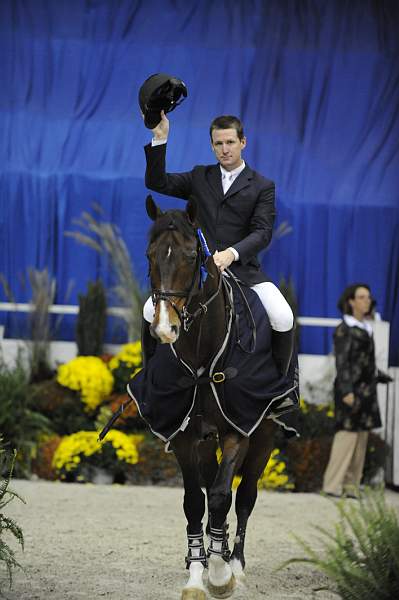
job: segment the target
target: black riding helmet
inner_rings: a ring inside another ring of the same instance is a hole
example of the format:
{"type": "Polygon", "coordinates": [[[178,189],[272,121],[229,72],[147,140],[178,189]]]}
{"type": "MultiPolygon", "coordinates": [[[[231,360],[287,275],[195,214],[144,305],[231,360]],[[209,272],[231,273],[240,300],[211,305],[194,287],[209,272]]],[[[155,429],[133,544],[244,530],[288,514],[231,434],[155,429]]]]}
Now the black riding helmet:
{"type": "Polygon", "coordinates": [[[166,74],[158,73],[147,78],[140,88],[139,93],[139,104],[144,117],[144,123],[147,128],[152,129],[156,127],[161,121],[161,112],[163,109],[165,113],[170,112],[176,108],[187,96],[187,89],[183,81],[175,77],[166,74]]]}

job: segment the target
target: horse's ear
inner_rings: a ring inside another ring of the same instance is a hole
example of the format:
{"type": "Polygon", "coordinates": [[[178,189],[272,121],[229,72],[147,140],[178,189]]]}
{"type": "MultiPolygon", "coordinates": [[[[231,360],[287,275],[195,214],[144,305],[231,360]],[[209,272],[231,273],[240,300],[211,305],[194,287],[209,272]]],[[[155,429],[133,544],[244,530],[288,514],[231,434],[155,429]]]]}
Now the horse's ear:
{"type": "Polygon", "coordinates": [[[164,214],[161,210],[157,205],[153,199],[151,195],[148,195],[146,199],[146,209],[147,213],[151,220],[155,221],[158,218],[164,214]]]}
{"type": "Polygon", "coordinates": [[[191,223],[194,224],[196,218],[197,212],[197,202],[194,196],[190,196],[186,208],[186,212],[191,223]]]}

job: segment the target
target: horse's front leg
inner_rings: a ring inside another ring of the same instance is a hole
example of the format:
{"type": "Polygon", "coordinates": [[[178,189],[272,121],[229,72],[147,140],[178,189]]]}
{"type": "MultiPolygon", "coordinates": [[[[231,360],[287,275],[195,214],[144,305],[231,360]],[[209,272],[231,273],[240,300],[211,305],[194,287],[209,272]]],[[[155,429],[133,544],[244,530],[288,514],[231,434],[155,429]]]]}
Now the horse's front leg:
{"type": "Polygon", "coordinates": [[[198,442],[193,434],[187,431],[178,434],[171,443],[172,448],[179,464],[182,473],[184,485],[184,500],[183,507],[187,522],[187,531],[188,551],[186,559],[186,567],[189,571],[189,578],[182,592],[181,600],[206,600],[206,593],[203,583],[203,574],[207,561],[203,538],[202,520],[205,512],[205,496],[201,489],[197,450],[198,442]]]}
{"type": "Polygon", "coordinates": [[[230,555],[228,544],[228,538],[226,518],[230,508],[232,499],[232,486],[233,478],[242,464],[249,446],[249,440],[235,432],[230,432],[221,437],[222,459],[209,494],[210,528],[210,545],[208,550],[209,558],[208,564],[209,570],[208,589],[215,598],[226,598],[232,595],[235,586],[235,579],[229,563],[230,555]]]}
{"type": "Polygon", "coordinates": [[[252,434],[248,451],[241,469],[242,479],[236,493],[236,498],[235,507],[237,518],[237,526],[236,535],[234,541],[234,548],[231,557],[231,566],[234,574],[237,580],[245,580],[244,570],[245,566],[244,548],[247,523],[255,505],[258,491],[257,487],[257,483],[263,472],[266,466],[273,448],[276,425],[270,420],[265,419],[259,426],[256,431],[252,434]]]}
{"type": "MultiPolygon", "coordinates": [[[[201,442],[199,445],[199,452],[200,460],[199,465],[202,478],[205,485],[208,504],[209,507],[211,489],[217,474],[219,466],[217,459],[217,453],[218,443],[215,437],[201,442]]],[[[210,531],[210,520],[209,509],[208,510],[208,520],[206,528],[206,534],[209,535],[210,531]]]]}

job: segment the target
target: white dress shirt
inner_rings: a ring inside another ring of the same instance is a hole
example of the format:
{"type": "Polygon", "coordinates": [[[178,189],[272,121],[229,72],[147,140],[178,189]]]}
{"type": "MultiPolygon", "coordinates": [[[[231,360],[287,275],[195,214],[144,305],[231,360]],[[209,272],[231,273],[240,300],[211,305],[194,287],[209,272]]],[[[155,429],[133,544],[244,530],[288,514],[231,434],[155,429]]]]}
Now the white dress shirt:
{"type": "Polygon", "coordinates": [[[221,170],[222,178],[222,184],[224,193],[225,195],[237,177],[244,169],[246,165],[244,161],[242,161],[241,165],[235,169],[231,171],[227,171],[222,165],[219,165],[221,170]]]}

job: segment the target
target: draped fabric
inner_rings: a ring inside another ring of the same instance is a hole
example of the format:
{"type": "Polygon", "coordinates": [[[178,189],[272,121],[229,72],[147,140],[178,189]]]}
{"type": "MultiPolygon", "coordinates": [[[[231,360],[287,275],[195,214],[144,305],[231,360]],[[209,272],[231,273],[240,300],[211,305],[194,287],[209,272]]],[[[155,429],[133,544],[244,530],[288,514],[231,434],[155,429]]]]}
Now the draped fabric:
{"type": "MultiPolygon", "coordinates": [[[[172,171],[189,170],[195,164],[214,163],[209,144],[208,124],[218,114],[238,114],[243,120],[248,142],[244,157],[250,166],[276,182],[278,223],[287,221],[293,232],[273,243],[262,259],[267,272],[277,284],[283,276],[294,281],[301,316],[338,317],[336,301],[346,285],[360,280],[370,284],[382,317],[391,322],[391,364],[399,364],[399,206],[398,45],[399,9],[396,1],[246,0],[225,1],[213,0],[112,0],[1,0],[0,11],[0,271],[8,281],[15,299],[22,302],[31,299],[30,287],[23,283],[29,268],[48,269],[57,282],[56,302],[76,304],[78,294],[86,292],[87,282],[100,276],[108,286],[112,283],[108,259],[64,235],[84,210],[90,211],[94,200],[103,208],[103,219],[117,224],[128,247],[137,276],[146,287],[146,234],[149,224],[144,208],[145,195],[143,146],[150,138],[139,113],[137,96],[140,85],[153,72],[167,72],[185,80],[189,96],[172,115],[167,167],[172,171]]],[[[301,328],[301,352],[327,353],[332,347],[331,330],[301,328]]],[[[13,335],[11,315],[0,313],[7,335],[13,335]]],[[[162,207],[181,206],[179,200],[157,197],[162,207]]],[[[73,338],[73,327],[67,319],[61,335],[73,338]]],[[[2,290],[0,300],[8,299],[2,290]]]]}

